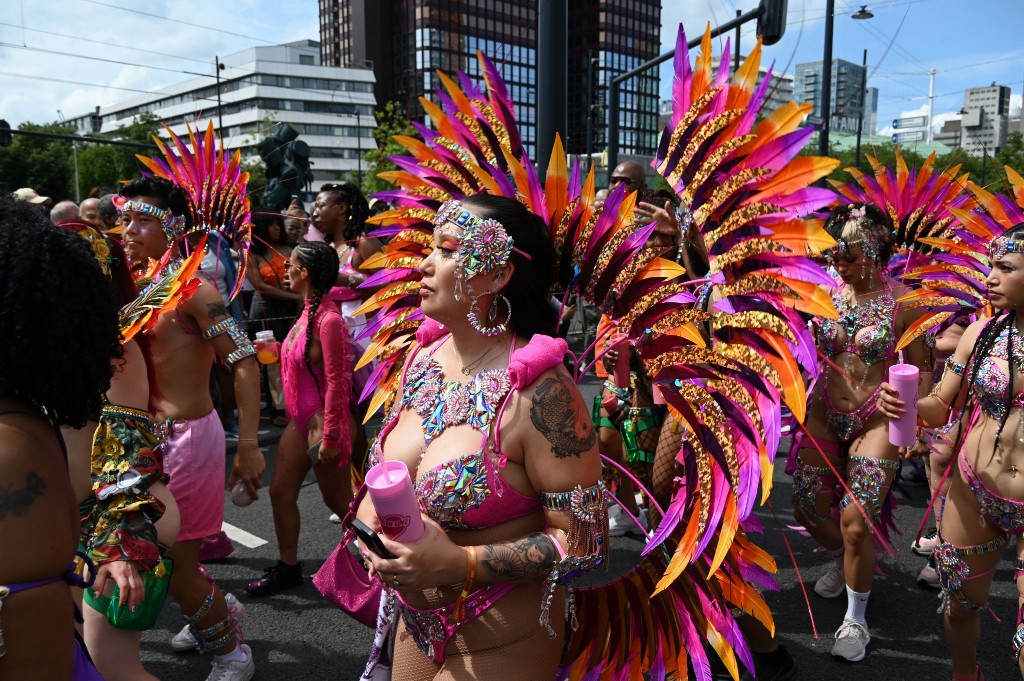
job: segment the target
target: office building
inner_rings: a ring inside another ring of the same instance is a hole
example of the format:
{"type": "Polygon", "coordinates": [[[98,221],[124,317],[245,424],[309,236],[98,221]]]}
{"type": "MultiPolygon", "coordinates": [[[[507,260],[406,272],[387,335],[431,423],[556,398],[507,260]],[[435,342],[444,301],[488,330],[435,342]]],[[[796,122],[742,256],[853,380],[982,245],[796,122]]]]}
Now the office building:
{"type": "MultiPolygon", "coordinates": [[[[863,110],[863,129],[864,133],[877,131],[878,89],[874,88],[861,89],[864,82],[864,66],[840,59],[834,59],[832,63],[831,103],[831,130],[840,133],[856,133],[863,110]]],[[[795,70],[793,98],[800,103],[812,103],[814,107],[808,119],[809,124],[820,125],[824,118],[821,106],[823,61],[796,64],[795,70]]]]}
{"type": "MultiPolygon", "coordinates": [[[[435,72],[439,69],[449,74],[461,71],[480,82],[476,53],[478,49],[493,60],[507,84],[527,152],[536,159],[537,109],[537,0],[479,0],[472,3],[456,0],[387,0],[375,3],[368,0],[320,0],[321,51],[324,63],[337,66],[372,63],[377,79],[377,101],[398,100],[413,119],[424,120],[419,97],[432,97],[440,84],[435,72]]],[[[606,147],[607,109],[606,94],[611,75],[627,71],[658,55],[660,43],[660,0],[578,0],[569,7],[568,122],[566,148],[571,154],[587,153],[587,114],[593,114],[591,150],[597,153],[606,147]]],[[[621,152],[653,155],[657,143],[658,75],[654,68],[651,73],[623,83],[620,105],[621,152]]]]}
{"type": "Polygon", "coordinates": [[[1006,142],[1009,130],[1010,106],[1011,91],[1009,87],[993,84],[986,87],[971,88],[965,91],[963,112],[961,123],[963,130],[962,148],[967,154],[979,157],[985,154],[990,156],[999,152],[1006,142]]]}
{"type": "Polygon", "coordinates": [[[321,44],[311,39],[281,45],[251,48],[221,58],[222,69],[219,87],[211,64],[211,76],[194,78],[105,106],[70,120],[82,133],[114,133],[142,112],[151,112],[180,136],[186,133],[185,121],[205,123],[212,120],[227,149],[242,149],[243,155],[254,154],[250,147],[270,133],[266,120],[291,124],[311,149],[310,159],[315,183],[340,179],[344,173],[355,172],[361,168],[361,154],[374,147],[375,107],[373,71],[367,68],[342,68],[321,66],[321,44]],[[218,109],[218,88],[221,104],[218,109]]]}

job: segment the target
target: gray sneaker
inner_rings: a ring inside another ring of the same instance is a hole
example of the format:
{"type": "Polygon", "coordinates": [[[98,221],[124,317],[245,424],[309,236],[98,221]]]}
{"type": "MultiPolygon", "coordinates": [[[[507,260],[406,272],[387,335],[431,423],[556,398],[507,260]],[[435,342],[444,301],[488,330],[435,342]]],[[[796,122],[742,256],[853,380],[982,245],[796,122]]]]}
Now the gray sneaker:
{"type": "Polygon", "coordinates": [[[831,568],[818,579],[814,586],[814,590],[817,595],[824,598],[836,598],[846,593],[846,588],[845,577],[841,571],[834,567],[831,568]]]}
{"type": "MultiPolygon", "coordinates": [[[[171,649],[176,652],[190,652],[196,650],[198,646],[196,640],[192,634],[189,625],[186,624],[176,635],[172,637],[170,644],[171,649]]],[[[224,596],[230,612],[233,609],[240,614],[245,612],[245,606],[231,593],[226,592],[224,596]]]]}
{"type": "Polygon", "coordinates": [[[835,635],[836,640],[831,652],[832,656],[840,657],[852,662],[857,662],[865,658],[866,648],[871,639],[867,629],[859,623],[845,619],[835,635]]]}

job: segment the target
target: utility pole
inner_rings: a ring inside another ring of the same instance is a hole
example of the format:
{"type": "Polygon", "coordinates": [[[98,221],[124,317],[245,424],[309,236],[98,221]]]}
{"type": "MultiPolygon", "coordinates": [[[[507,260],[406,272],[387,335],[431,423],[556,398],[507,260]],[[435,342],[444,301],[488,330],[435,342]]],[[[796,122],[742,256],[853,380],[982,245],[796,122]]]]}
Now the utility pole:
{"type": "Polygon", "coordinates": [[[987,154],[987,142],[983,142],[983,156],[981,172],[981,181],[980,183],[983,188],[985,185],[986,176],[987,154]]]}
{"type": "Polygon", "coordinates": [[[537,100],[538,104],[537,121],[536,154],[542,178],[546,177],[551,152],[556,135],[561,137],[563,146],[566,142],[568,77],[568,0],[537,0],[538,21],[537,30],[538,63],[537,74],[537,100]]]}
{"type": "Polygon", "coordinates": [[[860,168],[861,152],[862,132],[867,102],[867,91],[866,87],[867,75],[867,48],[863,49],[861,90],[861,104],[857,130],[855,158],[855,164],[858,169],[860,168]]]}
{"type": "MultiPolygon", "coordinates": [[[[741,53],[741,25],[737,25],[735,31],[734,60],[733,75],[737,72],[740,67],[741,53]]],[[[742,16],[742,11],[738,9],[736,11],[736,17],[738,18],[742,16]]]]}
{"type": "Polygon", "coordinates": [[[219,62],[219,56],[215,56],[215,63],[217,98],[218,126],[221,139],[223,141],[225,137],[222,113],[221,90],[221,77],[220,72],[225,68],[224,65],[219,62]]]}
{"type": "Polygon", "coordinates": [[[356,130],[357,142],[357,174],[359,187],[361,192],[363,191],[362,157],[361,156],[361,116],[358,110],[358,105],[356,105],[356,112],[357,126],[356,130]]]}
{"type": "Polygon", "coordinates": [[[935,90],[935,78],[937,71],[933,67],[930,72],[929,98],[928,113],[927,142],[931,143],[933,140],[933,131],[932,127],[935,90]]]}
{"type": "Polygon", "coordinates": [[[831,126],[832,90],[831,86],[832,76],[833,44],[835,0],[826,0],[824,51],[822,69],[821,100],[820,114],[822,118],[822,125],[819,135],[819,156],[829,156],[829,139],[831,126]]]}

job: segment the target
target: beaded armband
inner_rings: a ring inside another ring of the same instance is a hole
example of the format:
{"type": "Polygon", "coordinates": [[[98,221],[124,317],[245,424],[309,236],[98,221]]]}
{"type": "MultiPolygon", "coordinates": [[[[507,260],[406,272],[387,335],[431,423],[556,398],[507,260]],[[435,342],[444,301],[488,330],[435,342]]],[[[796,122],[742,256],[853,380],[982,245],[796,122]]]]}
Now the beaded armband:
{"type": "Polygon", "coordinates": [[[964,372],[966,367],[964,364],[956,362],[952,357],[948,357],[945,361],[945,367],[950,371],[958,376],[962,376],[964,372]]]}
{"type": "MultiPolygon", "coordinates": [[[[550,623],[550,606],[558,586],[571,582],[600,566],[608,567],[608,525],[607,502],[602,489],[598,484],[584,489],[578,485],[572,491],[559,493],[541,493],[541,501],[544,509],[570,512],[570,523],[567,539],[566,555],[554,565],[545,582],[540,621],[552,639],[556,634],[550,623]]],[[[572,630],[578,627],[573,590],[570,586],[568,599],[572,630]]]]}
{"type": "Polygon", "coordinates": [[[232,317],[227,317],[203,331],[203,339],[209,340],[226,333],[237,348],[226,357],[225,364],[229,369],[240,360],[247,357],[256,355],[256,349],[246,333],[239,328],[236,320],[232,317]]]}

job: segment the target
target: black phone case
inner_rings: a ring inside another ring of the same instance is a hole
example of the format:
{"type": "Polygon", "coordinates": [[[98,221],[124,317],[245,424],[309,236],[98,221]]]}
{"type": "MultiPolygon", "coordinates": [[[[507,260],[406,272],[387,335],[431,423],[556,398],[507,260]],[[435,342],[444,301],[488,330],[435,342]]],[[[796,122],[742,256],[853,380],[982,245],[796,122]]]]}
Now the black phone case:
{"type": "Polygon", "coordinates": [[[388,559],[393,559],[395,556],[388,551],[378,535],[364,523],[358,519],[352,519],[352,525],[353,529],[360,540],[367,548],[381,558],[388,559]]]}

